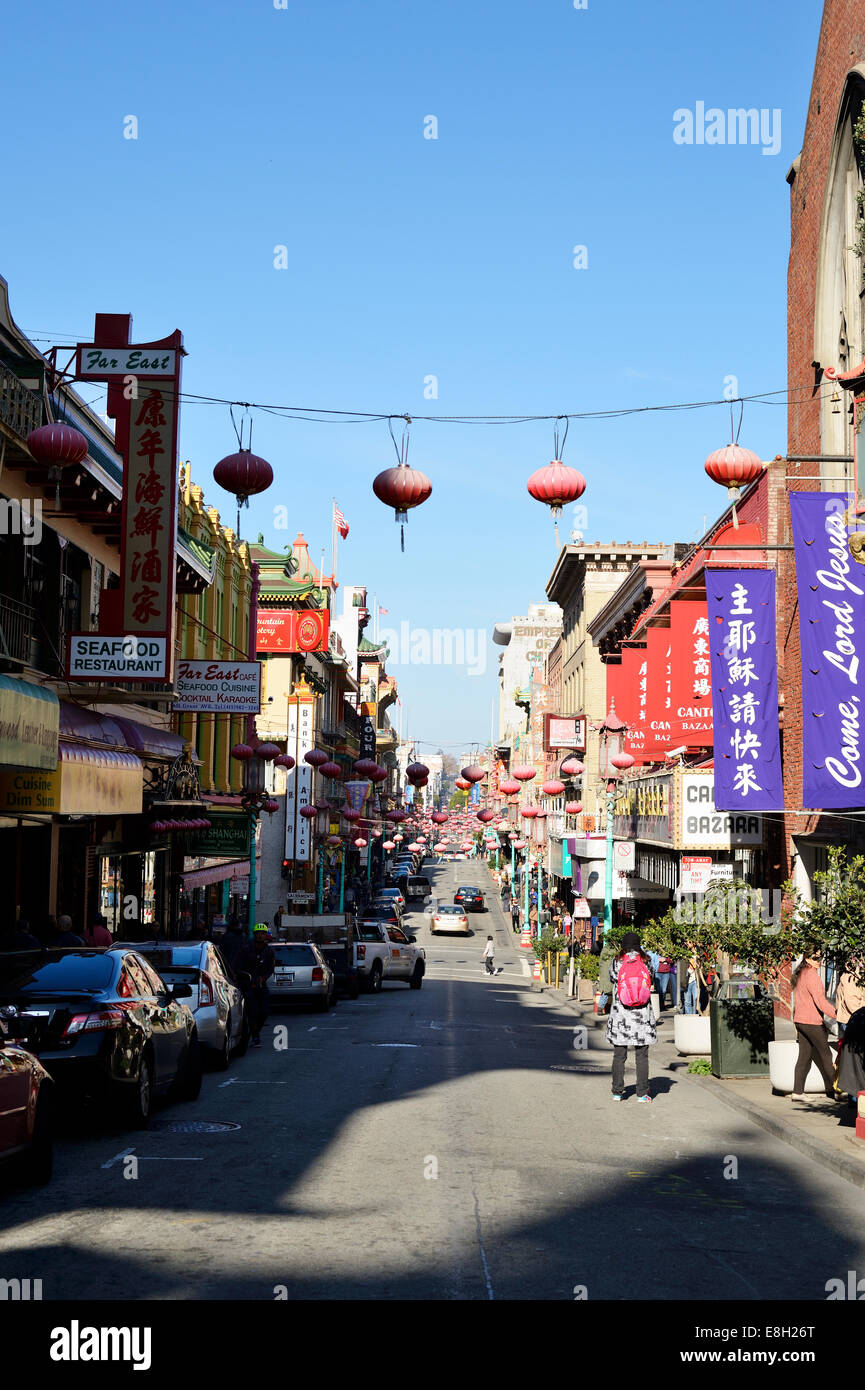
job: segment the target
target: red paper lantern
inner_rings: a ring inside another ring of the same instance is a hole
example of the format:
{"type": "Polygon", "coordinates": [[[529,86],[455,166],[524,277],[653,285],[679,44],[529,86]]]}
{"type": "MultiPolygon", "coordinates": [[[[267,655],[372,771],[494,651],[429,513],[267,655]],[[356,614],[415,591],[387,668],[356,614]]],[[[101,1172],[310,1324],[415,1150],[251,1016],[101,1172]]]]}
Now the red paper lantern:
{"type": "Polygon", "coordinates": [[[486,775],[485,770],[476,765],[471,765],[461,770],[461,776],[471,784],[478,782],[486,775]]]}
{"type": "Polygon", "coordinates": [[[543,794],[549,796],[559,796],[564,790],[564,783],[556,779],[552,779],[543,783],[542,790],[543,794]]]}
{"type": "Polygon", "coordinates": [[[280,804],[276,799],[268,799],[263,804],[263,808],[268,814],[272,814],[279,810],[280,804]]]}
{"type": "Polygon", "coordinates": [[[342,769],[340,765],[332,761],[327,761],[320,766],[320,772],[323,777],[330,779],[337,779],[342,777],[342,769]]]}
{"type": "Polygon", "coordinates": [[[44,425],[32,431],[27,438],[27,447],[36,463],[47,467],[47,481],[56,483],[58,496],[61,469],[82,462],[88,454],[88,440],[79,430],[67,424],[60,422],[44,425]]]}
{"type": "Polygon", "coordinates": [[[455,784],[458,789],[463,790],[468,790],[472,784],[466,779],[461,777],[456,779],[455,784]]]}
{"type": "Polygon", "coordinates": [[[577,470],[565,465],[559,460],[554,460],[546,466],[534,472],[528,480],[527,489],[534,499],[549,506],[552,516],[557,519],[563,507],[577,500],[586,489],[586,480],[577,470]]]}
{"type": "Polygon", "coordinates": [[[408,511],[424,503],[431,496],[432,484],[425,474],[402,462],[396,466],[383,471],[374,480],[372,485],[373,491],[377,498],[386,505],[394,508],[395,520],[401,527],[401,549],[404,549],[404,536],[402,528],[408,519],[408,511]]]}
{"type": "Polygon", "coordinates": [[[356,837],[353,842],[355,846],[359,848],[363,848],[367,847],[368,843],[366,839],[362,837],[356,837]]]}
{"type": "Polygon", "coordinates": [[[267,461],[248,450],[240,450],[221,459],[214,468],[213,477],[217,484],[225,490],[235,495],[239,506],[247,505],[249,496],[258,494],[269,488],[273,481],[273,470],[267,461]]]}
{"type": "Polygon", "coordinates": [[[520,782],[513,779],[507,779],[499,783],[499,791],[510,797],[519,793],[520,789],[520,782]]]}
{"type": "Polygon", "coordinates": [[[250,760],[253,756],[254,752],[253,748],[249,745],[244,743],[239,743],[231,748],[230,753],[230,757],[238,761],[243,762],[250,760]]]}
{"type": "Polygon", "coordinates": [[[304,761],[315,768],[319,768],[329,761],[329,756],[320,749],[313,749],[304,755],[304,761]]]}
{"type": "Polygon", "coordinates": [[[342,841],[339,835],[334,834],[327,837],[327,844],[333,847],[337,847],[341,845],[342,841]]]}
{"type": "Polygon", "coordinates": [[[429,768],[421,762],[415,762],[408,765],[406,769],[406,776],[409,781],[415,782],[428,777],[429,772],[429,768]]]}
{"type": "Polygon", "coordinates": [[[359,820],[361,817],[361,812],[349,806],[343,808],[341,813],[343,818],[351,822],[359,820]]]}
{"type": "Polygon", "coordinates": [[[389,774],[387,769],[375,764],[368,774],[370,780],[375,784],[380,784],[387,779],[389,774]]]}
{"type": "Polygon", "coordinates": [[[448,820],[448,813],[443,811],[432,812],[431,820],[436,824],[445,824],[448,820]]]}
{"type": "Polygon", "coordinates": [[[256,745],[254,749],[255,756],[265,761],[274,761],[280,754],[280,750],[277,744],[269,741],[264,741],[256,745]]]}
{"type": "Polygon", "coordinates": [[[535,819],[538,813],[538,808],[531,806],[523,807],[520,813],[523,819],[535,819]]]}
{"type": "Polygon", "coordinates": [[[635,760],[631,754],[624,752],[612,756],[610,762],[612,766],[621,771],[625,771],[634,766],[635,760]]]}
{"type": "Polygon", "coordinates": [[[299,808],[299,814],[308,819],[314,818],[318,813],[316,806],[311,804],[307,804],[299,808]]]}
{"type": "Polygon", "coordinates": [[[536,768],[526,765],[515,768],[513,774],[514,778],[521,782],[526,782],[535,778],[536,774],[536,768]]]}
{"type": "Polygon", "coordinates": [[[741,487],[746,486],[763,473],[763,465],[759,456],[752,451],[733,443],[710,454],[705,463],[705,471],[712,480],[721,485],[727,487],[729,497],[734,501],[738,499],[741,487]]]}
{"type": "Polygon", "coordinates": [[[560,772],[571,779],[583,773],[584,769],[584,765],[579,759],[573,758],[567,758],[561,765],[560,772]]]}
{"type": "Polygon", "coordinates": [[[389,852],[395,848],[395,841],[389,839],[382,842],[383,849],[389,852]]]}
{"type": "Polygon", "coordinates": [[[149,827],[150,833],[155,834],[163,833],[166,829],[166,823],[163,821],[153,821],[149,827]]]}
{"type": "Polygon", "coordinates": [[[372,759],[360,759],[354,763],[354,772],[358,778],[364,779],[373,780],[372,773],[378,769],[378,765],[372,759]]]}
{"type": "Polygon", "coordinates": [[[582,802],[578,801],[571,801],[566,804],[565,810],[566,814],[573,815],[579,814],[582,810],[582,802]]]}
{"type": "Polygon", "coordinates": [[[477,819],[483,823],[488,823],[494,819],[494,813],[493,811],[486,809],[477,812],[477,819]]]}
{"type": "Polygon", "coordinates": [[[286,753],[279,753],[273,760],[274,766],[283,768],[290,771],[295,765],[295,759],[290,755],[286,753]]]}

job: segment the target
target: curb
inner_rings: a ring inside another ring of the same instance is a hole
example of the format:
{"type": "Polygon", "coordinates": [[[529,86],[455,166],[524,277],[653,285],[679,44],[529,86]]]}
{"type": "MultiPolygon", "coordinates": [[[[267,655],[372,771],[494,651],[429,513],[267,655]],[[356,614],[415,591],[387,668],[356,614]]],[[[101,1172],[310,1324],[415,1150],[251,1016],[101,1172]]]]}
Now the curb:
{"type": "Polygon", "coordinates": [[[750,1119],[754,1124],[813,1160],[832,1170],[836,1174],[859,1188],[865,1189],[865,1164],[847,1157],[832,1146],[777,1119],[752,1102],[726,1089],[718,1078],[691,1074],[682,1071],[681,1077],[707,1089],[725,1105],[750,1119]]]}

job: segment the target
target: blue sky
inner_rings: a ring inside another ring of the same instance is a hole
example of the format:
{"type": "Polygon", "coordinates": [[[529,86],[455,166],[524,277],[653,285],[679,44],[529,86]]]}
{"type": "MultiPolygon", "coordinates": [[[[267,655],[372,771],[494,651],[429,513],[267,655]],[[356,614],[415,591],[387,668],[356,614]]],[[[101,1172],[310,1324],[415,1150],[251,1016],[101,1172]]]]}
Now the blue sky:
{"type": "MultiPolygon", "coordinates": [[[[807,0],[729,0],[722,8],[670,0],[592,0],[579,12],[570,0],[364,0],[288,0],[281,10],[269,0],[150,1],[146,7],[46,0],[4,13],[4,184],[7,194],[0,258],[18,324],[47,345],[90,337],[94,312],[131,312],[138,342],[183,330],[185,392],[263,403],[414,414],[547,414],[721,398],[731,374],[743,395],[785,388],[785,293],[789,206],[785,173],[800,148],[822,6],[807,0]],[[765,156],[759,146],[674,144],[674,111],[708,107],[781,110],[781,152],[765,156]],[[573,247],[587,247],[588,268],[573,269],[573,247]],[[138,117],[138,139],[122,138],[126,116],[138,117]],[[274,269],[274,247],[288,247],[288,269],[274,269]],[[438,400],[423,399],[427,376],[438,377],[438,400]],[[424,139],[426,116],[438,118],[438,140],[424,139]]],[[[504,427],[416,422],[408,457],[433,480],[432,498],[410,517],[403,556],[397,526],[370,490],[373,477],[396,460],[385,423],[290,423],[257,411],[252,446],[275,466],[275,486],[244,513],[243,532],[281,546],[302,528],[315,558],[329,541],[332,494],[352,526],[340,553],[339,578],[376,592],[392,627],[484,629],[540,600],[556,555],[549,516],[524,490],[529,474],[552,458],[552,425],[542,421],[504,427]],[[290,532],[273,530],[274,507],[289,506],[290,532]]],[[[564,458],[586,475],[587,540],[693,540],[726,500],[702,472],[706,454],[730,440],[729,407],[572,423],[564,458]]],[[[489,644],[484,676],[452,666],[394,665],[412,735],[453,752],[488,737],[498,649],[489,644]]],[[[181,446],[208,498],[231,524],[235,504],[212,483],[212,465],[236,447],[227,407],[184,404],[181,446]]],[[[747,405],[740,441],[768,458],[786,447],[785,407],[747,405]]]]}

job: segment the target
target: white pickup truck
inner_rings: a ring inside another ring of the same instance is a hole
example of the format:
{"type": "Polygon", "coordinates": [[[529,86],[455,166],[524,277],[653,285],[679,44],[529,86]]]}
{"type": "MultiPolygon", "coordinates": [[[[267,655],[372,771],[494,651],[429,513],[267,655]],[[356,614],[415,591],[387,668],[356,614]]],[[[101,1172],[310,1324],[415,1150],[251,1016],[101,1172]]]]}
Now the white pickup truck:
{"type": "Polygon", "coordinates": [[[379,993],[385,980],[403,981],[413,989],[421,989],[425,970],[425,952],[415,941],[411,933],[393,924],[378,920],[359,918],[355,939],[355,961],[360,987],[374,993],[379,993]]]}

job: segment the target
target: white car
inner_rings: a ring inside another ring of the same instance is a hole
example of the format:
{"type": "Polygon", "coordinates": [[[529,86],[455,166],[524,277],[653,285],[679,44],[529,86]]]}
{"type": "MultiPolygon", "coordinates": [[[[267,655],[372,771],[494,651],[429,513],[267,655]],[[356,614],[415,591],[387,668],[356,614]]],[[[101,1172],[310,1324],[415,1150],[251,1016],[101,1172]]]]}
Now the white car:
{"type": "Polygon", "coordinates": [[[467,916],[461,906],[452,904],[444,904],[439,906],[430,919],[430,934],[450,932],[460,933],[466,935],[471,934],[467,916]]]}
{"type": "Polygon", "coordinates": [[[320,1011],[327,1011],[335,1001],[335,976],[316,944],[303,942],[281,943],[275,942],[271,945],[276,961],[274,973],[267,982],[272,1004],[292,1002],[311,1003],[320,1011]]]}

